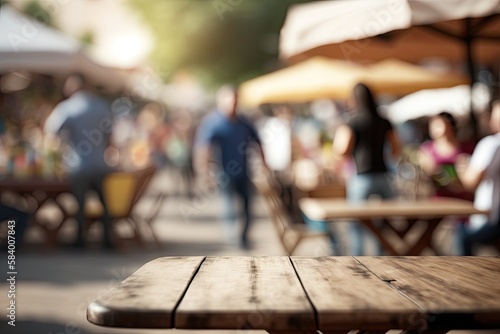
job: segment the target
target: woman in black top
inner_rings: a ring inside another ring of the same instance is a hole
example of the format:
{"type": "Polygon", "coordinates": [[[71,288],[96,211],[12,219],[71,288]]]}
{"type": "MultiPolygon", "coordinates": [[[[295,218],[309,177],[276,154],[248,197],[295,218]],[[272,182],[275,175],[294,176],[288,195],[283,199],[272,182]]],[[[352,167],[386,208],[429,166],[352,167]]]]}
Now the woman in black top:
{"type": "MultiPolygon", "coordinates": [[[[394,192],[387,176],[387,168],[384,158],[384,146],[387,141],[391,143],[393,157],[399,156],[400,146],[394,131],[389,121],[379,116],[374,98],[369,88],[363,84],[357,84],[354,89],[353,96],[356,106],[355,112],[347,122],[337,130],[333,145],[334,156],[339,160],[352,157],[356,167],[356,173],[350,177],[347,183],[347,200],[356,202],[363,201],[374,195],[384,199],[394,197],[394,192]]],[[[369,238],[375,240],[370,232],[363,229],[359,223],[351,223],[350,228],[350,243],[351,255],[364,255],[364,239],[369,238]]],[[[377,253],[381,254],[382,250],[380,245],[377,241],[377,253]]]]}

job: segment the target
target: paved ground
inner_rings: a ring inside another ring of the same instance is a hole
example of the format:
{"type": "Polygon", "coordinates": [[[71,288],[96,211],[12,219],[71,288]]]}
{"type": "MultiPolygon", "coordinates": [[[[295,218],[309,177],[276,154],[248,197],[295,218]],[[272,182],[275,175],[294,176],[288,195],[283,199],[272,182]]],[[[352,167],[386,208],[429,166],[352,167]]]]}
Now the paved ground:
{"type": "MultiPolygon", "coordinates": [[[[86,305],[125,278],[149,260],[162,256],[185,255],[284,255],[260,198],[254,207],[256,220],[251,233],[253,244],[252,250],[246,252],[226,246],[219,222],[219,202],[216,196],[203,196],[194,201],[174,194],[179,185],[166,175],[157,177],[152,188],[163,189],[171,195],[165,203],[156,226],[163,245],[162,250],[155,250],[153,245],[144,250],[131,245],[125,253],[112,253],[102,250],[96,244],[82,253],[63,247],[51,252],[43,252],[37,242],[36,230],[31,231],[25,251],[18,254],[17,263],[18,278],[17,287],[17,319],[15,328],[6,325],[5,316],[1,315],[0,333],[48,334],[121,333],[162,333],[157,330],[130,330],[101,328],[87,323],[85,316],[86,305]]],[[[315,240],[306,242],[299,247],[297,255],[319,256],[328,254],[327,241],[315,240]]],[[[0,310],[5,313],[7,300],[5,277],[6,270],[2,270],[0,288],[0,310]]],[[[450,250],[446,225],[441,232],[443,238],[442,247],[450,250]]],[[[73,233],[72,226],[68,225],[63,238],[73,233]]],[[[147,200],[140,209],[147,211],[147,200]]],[[[176,333],[193,333],[188,331],[176,331],[176,333]]],[[[340,233],[344,227],[340,225],[340,233]]]]}

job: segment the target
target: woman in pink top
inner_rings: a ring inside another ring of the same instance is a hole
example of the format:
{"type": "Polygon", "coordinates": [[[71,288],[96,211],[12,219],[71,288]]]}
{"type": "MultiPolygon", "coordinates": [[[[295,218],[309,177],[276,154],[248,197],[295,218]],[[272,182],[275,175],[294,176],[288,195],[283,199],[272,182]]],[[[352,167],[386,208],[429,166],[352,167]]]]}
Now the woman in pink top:
{"type": "Polygon", "coordinates": [[[455,168],[458,156],[464,153],[469,153],[456,137],[456,122],[452,115],[443,111],[439,115],[432,117],[429,123],[429,133],[431,140],[422,144],[420,148],[420,165],[423,171],[431,178],[435,188],[435,197],[449,197],[472,200],[474,195],[464,189],[458,178],[455,168]]]}
{"type": "MultiPolygon", "coordinates": [[[[429,132],[431,140],[422,144],[420,148],[419,162],[422,169],[432,180],[435,187],[435,197],[451,197],[473,201],[473,194],[466,190],[461,183],[456,172],[455,165],[461,154],[468,153],[464,145],[461,144],[456,137],[456,122],[450,113],[443,112],[436,116],[432,117],[429,123],[429,132]]],[[[458,221],[456,227],[456,233],[455,252],[461,255],[464,253],[462,244],[466,233],[465,221],[458,221]]]]}

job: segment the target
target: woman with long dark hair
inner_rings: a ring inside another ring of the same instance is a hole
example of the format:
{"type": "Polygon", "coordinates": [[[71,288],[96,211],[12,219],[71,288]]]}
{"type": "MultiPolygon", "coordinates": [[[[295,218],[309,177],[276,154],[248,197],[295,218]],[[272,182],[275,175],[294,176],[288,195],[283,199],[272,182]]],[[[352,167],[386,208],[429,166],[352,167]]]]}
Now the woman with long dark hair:
{"type": "MultiPolygon", "coordinates": [[[[429,122],[429,132],[430,140],[423,143],[419,149],[419,163],[423,171],[431,180],[435,190],[434,197],[448,197],[468,200],[473,201],[473,194],[465,189],[458,177],[455,165],[462,154],[470,154],[466,146],[461,143],[457,137],[457,123],[453,116],[447,112],[443,112],[431,118],[429,122]]],[[[467,221],[462,220],[455,221],[455,253],[458,255],[464,255],[463,241],[467,233],[466,228],[467,221]]]]}
{"type": "Polygon", "coordinates": [[[455,169],[455,165],[459,156],[464,153],[470,154],[464,145],[457,139],[457,124],[455,119],[449,112],[443,112],[431,118],[429,122],[429,132],[430,140],[425,142],[420,146],[419,153],[419,163],[422,169],[431,179],[435,189],[435,197],[449,197],[472,200],[472,193],[466,191],[460,182],[455,169]]]}
{"type": "MultiPolygon", "coordinates": [[[[384,159],[384,148],[387,142],[391,143],[393,157],[398,157],[400,153],[400,145],[390,122],[378,114],[375,100],[369,88],[363,84],[357,84],[353,91],[353,97],[356,107],[352,116],[346,123],[338,129],[333,142],[333,153],[337,160],[353,157],[357,171],[347,179],[347,201],[357,202],[364,201],[373,196],[377,196],[383,199],[393,198],[395,194],[392,186],[388,178],[388,169],[384,159]]],[[[371,239],[375,241],[378,255],[382,253],[381,247],[372,234],[358,223],[353,222],[349,226],[351,255],[363,255],[365,239],[371,239]]]]}

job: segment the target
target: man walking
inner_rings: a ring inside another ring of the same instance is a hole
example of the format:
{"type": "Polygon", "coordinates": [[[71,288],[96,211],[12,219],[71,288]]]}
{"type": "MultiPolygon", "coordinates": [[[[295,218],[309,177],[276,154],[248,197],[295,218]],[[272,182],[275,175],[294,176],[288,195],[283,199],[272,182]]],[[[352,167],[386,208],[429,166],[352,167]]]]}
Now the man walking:
{"type": "Polygon", "coordinates": [[[207,181],[218,185],[223,198],[224,206],[224,218],[227,236],[231,243],[235,243],[235,224],[237,216],[233,201],[237,199],[241,206],[243,225],[239,240],[240,248],[249,249],[248,231],[251,224],[250,203],[251,203],[249,169],[249,155],[252,149],[260,156],[264,165],[265,161],[260,140],[253,125],[243,117],[237,114],[238,99],[236,90],[229,86],[224,86],[217,91],[216,99],[217,109],[205,117],[198,129],[195,145],[195,151],[198,170],[204,175],[207,181]],[[217,165],[217,177],[210,168],[211,157],[217,165]]]}

